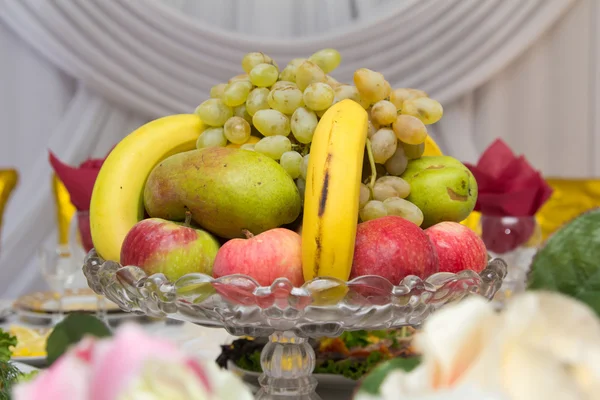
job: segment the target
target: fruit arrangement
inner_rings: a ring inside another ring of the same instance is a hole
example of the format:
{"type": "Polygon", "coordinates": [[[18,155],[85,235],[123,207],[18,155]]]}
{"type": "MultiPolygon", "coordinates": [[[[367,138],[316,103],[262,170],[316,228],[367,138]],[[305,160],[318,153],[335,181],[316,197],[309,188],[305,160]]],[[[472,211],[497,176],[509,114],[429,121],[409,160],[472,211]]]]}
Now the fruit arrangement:
{"type": "Polygon", "coordinates": [[[345,281],[363,275],[379,275],[396,285],[409,274],[425,278],[439,271],[483,270],[488,259],[484,244],[472,231],[458,223],[472,212],[477,198],[477,183],[467,167],[452,157],[442,156],[427,132],[427,126],[442,118],[443,107],[421,90],[405,88],[392,89],[381,73],[364,68],[354,71],[353,84],[341,83],[329,75],[341,62],[341,55],[334,49],[323,49],[306,58],[293,59],[282,70],[272,58],[259,52],[245,54],[241,63],[244,73],[211,88],[210,98],[201,103],[192,114],[171,115],[152,121],[130,134],[115,147],[102,166],[93,191],[90,209],[91,233],[96,251],[103,259],[138,266],[149,274],[162,273],[172,282],[189,273],[203,273],[216,278],[234,274],[249,275],[261,285],[270,285],[276,278],[285,277],[296,287],[316,277],[332,277],[345,281]]]}

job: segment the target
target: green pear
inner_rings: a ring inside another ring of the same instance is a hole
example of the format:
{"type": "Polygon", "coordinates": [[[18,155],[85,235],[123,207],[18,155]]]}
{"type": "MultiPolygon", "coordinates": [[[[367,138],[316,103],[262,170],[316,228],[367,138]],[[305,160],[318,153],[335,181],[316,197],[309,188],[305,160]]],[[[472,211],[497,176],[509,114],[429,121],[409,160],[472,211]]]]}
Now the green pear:
{"type": "Polygon", "coordinates": [[[213,147],[176,154],[169,157],[156,166],[149,176],[144,191],[144,202],[147,213],[152,217],[167,219],[173,221],[181,221],[185,219],[186,211],[190,210],[193,221],[205,229],[223,238],[243,237],[244,230],[257,234],[293,222],[299,216],[301,209],[301,197],[294,181],[275,160],[256,152],[232,148],[213,147]]]}
{"type": "Polygon", "coordinates": [[[466,166],[451,156],[426,156],[410,161],[401,177],[411,185],[410,195],[406,199],[420,208],[424,215],[424,220],[421,226],[424,229],[443,221],[450,221],[459,222],[465,219],[474,209],[478,194],[478,187],[474,176],[466,166]]]}

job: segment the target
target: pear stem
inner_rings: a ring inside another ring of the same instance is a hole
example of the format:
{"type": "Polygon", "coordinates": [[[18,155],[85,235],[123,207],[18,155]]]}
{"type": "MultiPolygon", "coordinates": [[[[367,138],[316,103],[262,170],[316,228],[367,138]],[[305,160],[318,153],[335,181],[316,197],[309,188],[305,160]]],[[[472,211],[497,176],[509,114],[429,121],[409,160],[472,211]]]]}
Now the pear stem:
{"type": "Polygon", "coordinates": [[[253,238],[254,236],[249,230],[245,229],[243,229],[242,232],[246,237],[248,239],[253,238]]]}
{"type": "Polygon", "coordinates": [[[185,218],[184,225],[186,227],[190,227],[192,219],[192,214],[188,209],[185,214],[185,218]]]}
{"type": "Polygon", "coordinates": [[[371,193],[371,197],[374,198],[374,186],[377,178],[377,174],[376,169],[372,148],[371,142],[369,138],[368,139],[367,137],[366,142],[367,153],[370,165],[371,171],[370,183],[368,185],[369,188],[371,193]]]}

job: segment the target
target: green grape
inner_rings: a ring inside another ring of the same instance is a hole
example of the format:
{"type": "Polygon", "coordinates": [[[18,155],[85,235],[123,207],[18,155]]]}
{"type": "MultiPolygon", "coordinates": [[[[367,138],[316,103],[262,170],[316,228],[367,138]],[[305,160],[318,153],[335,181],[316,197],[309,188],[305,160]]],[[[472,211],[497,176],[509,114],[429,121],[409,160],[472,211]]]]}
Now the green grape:
{"type": "Polygon", "coordinates": [[[252,89],[252,83],[245,81],[237,81],[229,84],[226,87],[221,98],[226,105],[230,107],[235,107],[244,104],[249,94],[252,89]]]}
{"type": "Polygon", "coordinates": [[[298,190],[303,203],[304,201],[304,200],[306,184],[305,180],[301,178],[299,178],[295,180],[296,185],[298,189],[298,190]]]}
{"type": "Polygon", "coordinates": [[[421,210],[414,204],[402,198],[398,197],[390,197],[383,201],[383,204],[386,210],[388,215],[392,215],[399,216],[405,219],[414,223],[419,227],[423,222],[424,216],[421,210]]]}
{"type": "Polygon", "coordinates": [[[299,188],[298,189],[303,202],[304,200],[306,185],[306,181],[302,178],[300,177],[295,180],[297,188],[299,188]]]}
{"type": "Polygon", "coordinates": [[[253,124],[260,133],[265,136],[273,136],[278,135],[287,136],[290,132],[290,119],[284,114],[277,110],[269,109],[264,109],[256,112],[253,116],[253,124]]]}
{"type": "Polygon", "coordinates": [[[289,139],[284,136],[277,135],[263,138],[255,144],[254,149],[255,151],[263,154],[275,160],[279,160],[284,153],[291,151],[291,143],[289,139]]]}
{"type": "Polygon", "coordinates": [[[369,119],[367,126],[368,124],[367,136],[370,140],[373,136],[377,131],[377,129],[369,119]]]}
{"type": "Polygon", "coordinates": [[[281,155],[280,164],[293,179],[299,178],[303,159],[302,155],[295,151],[287,151],[281,155]]]}
{"type": "Polygon", "coordinates": [[[289,86],[271,90],[267,99],[270,107],[283,113],[289,115],[293,114],[297,108],[303,106],[303,93],[297,88],[289,86]]]}
{"type": "Polygon", "coordinates": [[[290,66],[296,68],[300,66],[303,62],[307,60],[306,58],[294,58],[289,62],[287,66],[290,66]]]}
{"type": "Polygon", "coordinates": [[[393,123],[392,128],[397,138],[402,142],[413,145],[423,144],[428,134],[424,123],[419,119],[413,116],[401,114],[397,116],[396,121],[393,123]]]}
{"type": "Polygon", "coordinates": [[[387,128],[382,128],[377,131],[371,138],[371,145],[372,149],[373,157],[376,163],[383,164],[394,154],[397,148],[397,140],[393,130],[387,128]]]}
{"type": "Polygon", "coordinates": [[[427,93],[423,91],[415,89],[405,88],[398,88],[391,91],[390,96],[390,101],[396,106],[397,110],[402,110],[403,103],[407,100],[415,98],[424,97],[428,97],[427,93]]]}
{"type": "Polygon", "coordinates": [[[296,67],[286,66],[281,72],[279,77],[280,81],[284,81],[295,82],[296,78],[296,67]]]}
{"type": "Polygon", "coordinates": [[[234,116],[227,120],[223,128],[224,134],[228,141],[235,144],[242,144],[246,142],[250,136],[251,131],[250,124],[246,120],[238,116],[234,116]]]}
{"type": "Polygon", "coordinates": [[[360,186],[359,208],[360,209],[362,209],[371,199],[371,192],[367,185],[361,183],[360,186]]]}
{"type": "Polygon", "coordinates": [[[303,179],[306,180],[308,171],[309,160],[310,158],[310,154],[308,154],[303,157],[300,174],[303,179]]]}
{"type": "Polygon", "coordinates": [[[356,70],[353,77],[354,83],[360,94],[362,100],[371,104],[375,103],[388,97],[391,89],[384,77],[381,73],[364,68],[356,70]]]}
{"type": "Polygon", "coordinates": [[[195,112],[205,124],[216,127],[221,126],[233,115],[232,109],[225,104],[221,99],[212,98],[203,102],[196,108],[195,112]]]}
{"type": "Polygon", "coordinates": [[[271,86],[271,90],[288,87],[297,88],[297,85],[293,82],[284,80],[280,80],[271,86]]]}
{"type": "Polygon", "coordinates": [[[256,65],[249,73],[251,83],[258,87],[268,87],[273,85],[278,80],[279,74],[277,67],[271,64],[263,64],[265,63],[256,65]]]}
{"type": "Polygon", "coordinates": [[[436,123],[443,117],[443,108],[440,103],[433,99],[426,97],[420,97],[407,100],[403,103],[402,110],[402,114],[410,115],[420,119],[425,125],[436,123]]]}
{"type": "Polygon", "coordinates": [[[333,103],[334,97],[334,90],[328,85],[324,83],[320,82],[316,82],[310,84],[304,91],[303,95],[303,99],[306,106],[311,109],[316,111],[325,110],[330,107],[333,103]]]}
{"type": "Polygon", "coordinates": [[[350,99],[360,103],[360,96],[358,90],[354,85],[341,84],[334,88],[335,100],[336,103],[342,100],[346,99],[350,99]]]}
{"type": "Polygon", "coordinates": [[[230,84],[236,82],[246,82],[250,83],[249,75],[247,74],[240,74],[229,79],[228,83],[230,84]]]}
{"type": "Polygon", "coordinates": [[[249,94],[246,100],[246,110],[250,116],[253,116],[257,111],[267,109],[269,109],[268,98],[270,91],[266,88],[254,88],[249,94]]]}
{"type": "Polygon", "coordinates": [[[359,212],[360,219],[364,222],[375,219],[387,216],[387,211],[382,201],[374,200],[369,200],[365,205],[359,212]]]}
{"type": "Polygon", "coordinates": [[[319,119],[323,117],[323,116],[327,111],[330,108],[327,108],[327,109],[315,111],[315,113],[319,119]]]}
{"type": "Polygon", "coordinates": [[[396,108],[392,102],[385,100],[381,100],[374,104],[371,109],[370,113],[371,119],[373,123],[379,126],[386,126],[391,125],[395,121],[397,116],[397,112],[396,108]]]}
{"type": "Polygon", "coordinates": [[[296,109],[291,118],[291,129],[294,136],[299,143],[307,144],[311,142],[318,123],[317,115],[312,111],[304,107],[300,107],[296,109]]]}
{"type": "Polygon", "coordinates": [[[228,85],[229,84],[221,83],[220,84],[214,85],[210,90],[210,97],[213,98],[221,98],[225,89],[228,85]]]}
{"type": "Polygon", "coordinates": [[[399,177],[393,176],[383,176],[377,180],[373,188],[373,195],[375,200],[383,201],[388,198],[393,197],[405,198],[409,196],[410,192],[410,184],[403,179],[399,177]]]}
{"type": "Polygon", "coordinates": [[[253,143],[245,143],[240,146],[240,149],[251,151],[255,151],[255,144],[253,143]]]}
{"type": "Polygon", "coordinates": [[[256,66],[260,64],[275,64],[273,60],[267,55],[263,53],[257,52],[252,52],[246,54],[243,58],[241,63],[242,67],[248,75],[252,69],[256,66]]]}
{"type": "Polygon", "coordinates": [[[197,149],[212,147],[223,147],[227,145],[227,140],[224,135],[224,129],[220,127],[206,129],[198,138],[196,144],[197,149]]]}
{"type": "Polygon", "coordinates": [[[408,159],[416,159],[420,158],[423,154],[425,149],[425,143],[421,143],[416,145],[413,145],[402,142],[400,142],[403,148],[405,154],[408,159]]]}
{"type": "Polygon", "coordinates": [[[334,89],[342,84],[334,78],[328,75],[326,75],[325,83],[327,84],[334,89]]]}
{"type": "Polygon", "coordinates": [[[325,74],[321,68],[316,64],[312,62],[307,60],[298,66],[296,72],[296,78],[295,82],[300,90],[303,91],[312,83],[321,82],[325,82],[326,79],[325,74]]]}
{"type": "Polygon", "coordinates": [[[236,116],[240,117],[247,121],[249,124],[252,123],[252,116],[249,115],[247,111],[246,106],[247,105],[243,104],[233,108],[233,115],[236,116]]]}
{"type": "Polygon", "coordinates": [[[392,175],[399,176],[405,171],[408,163],[408,159],[405,154],[403,146],[399,143],[395,152],[385,163],[385,167],[387,172],[392,175]]]}
{"type": "Polygon", "coordinates": [[[309,60],[313,62],[319,66],[325,73],[329,73],[338,67],[341,62],[341,54],[337,50],[328,48],[329,49],[323,49],[318,51],[309,57],[309,60]]]}

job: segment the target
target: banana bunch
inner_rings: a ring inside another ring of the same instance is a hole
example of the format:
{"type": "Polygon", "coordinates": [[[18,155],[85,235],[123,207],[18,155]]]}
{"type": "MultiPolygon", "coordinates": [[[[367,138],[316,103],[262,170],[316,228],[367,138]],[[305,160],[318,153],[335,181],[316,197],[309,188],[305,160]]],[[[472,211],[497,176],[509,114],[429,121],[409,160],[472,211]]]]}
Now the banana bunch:
{"type": "Polygon", "coordinates": [[[354,101],[347,99],[334,104],[323,116],[316,127],[311,147],[306,184],[302,232],[302,260],[304,277],[307,282],[318,276],[334,277],[344,281],[348,280],[352,267],[359,206],[359,198],[364,150],[367,136],[368,116],[364,108],[354,101]]]}
{"type": "Polygon", "coordinates": [[[90,226],[94,247],[101,257],[107,260],[119,261],[122,243],[129,230],[144,217],[143,191],[146,181],[153,168],[164,159],[174,154],[195,149],[196,140],[205,128],[199,117],[193,114],[180,114],[160,118],[143,125],[118,143],[106,159],[100,171],[93,189],[90,207],[90,226]]]}

